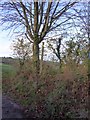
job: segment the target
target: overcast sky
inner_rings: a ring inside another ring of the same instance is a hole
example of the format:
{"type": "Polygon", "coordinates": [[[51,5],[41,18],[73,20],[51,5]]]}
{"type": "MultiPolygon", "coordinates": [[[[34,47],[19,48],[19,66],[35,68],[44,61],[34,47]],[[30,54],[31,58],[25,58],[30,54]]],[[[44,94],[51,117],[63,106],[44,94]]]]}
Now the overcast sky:
{"type": "Polygon", "coordinates": [[[10,48],[11,42],[13,40],[10,39],[10,35],[8,35],[8,31],[2,31],[2,27],[0,27],[0,57],[7,57],[11,56],[12,53],[10,52],[12,52],[10,48]]]}

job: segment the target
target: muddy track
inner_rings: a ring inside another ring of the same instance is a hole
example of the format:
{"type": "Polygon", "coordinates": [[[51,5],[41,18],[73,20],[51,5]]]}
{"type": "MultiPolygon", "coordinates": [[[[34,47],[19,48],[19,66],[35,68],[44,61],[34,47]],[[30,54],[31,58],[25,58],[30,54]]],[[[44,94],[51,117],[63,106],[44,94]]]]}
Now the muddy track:
{"type": "Polygon", "coordinates": [[[6,96],[2,96],[2,119],[7,118],[24,118],[23,112],[22,108],[9,98],[6,96]]]}

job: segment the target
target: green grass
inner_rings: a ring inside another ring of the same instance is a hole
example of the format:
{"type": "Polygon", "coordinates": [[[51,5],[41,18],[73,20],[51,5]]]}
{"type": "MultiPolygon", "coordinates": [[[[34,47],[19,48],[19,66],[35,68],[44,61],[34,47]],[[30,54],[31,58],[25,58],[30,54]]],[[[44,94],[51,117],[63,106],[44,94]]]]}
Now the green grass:
{"type": "Polygon", "coordinates": [[[3,92],[8,92],[8,91],[11,87],[11,82],[14,77],[15,77],[16,73],[16,68],[15,70],[14,66],[7,64],[0,64],[0,68],[2,69],[2,88],[3,92]]]}
{"type": "MultiPolygon", "coordinates": [[[[16,69],[11,65],[6,64],[2,64],[2,78],[4,79],[8,78],[7,79],[14,76],[16,73],[16,69]]],[[[1,63],[0,65],[1,67],[1,63]]]]}

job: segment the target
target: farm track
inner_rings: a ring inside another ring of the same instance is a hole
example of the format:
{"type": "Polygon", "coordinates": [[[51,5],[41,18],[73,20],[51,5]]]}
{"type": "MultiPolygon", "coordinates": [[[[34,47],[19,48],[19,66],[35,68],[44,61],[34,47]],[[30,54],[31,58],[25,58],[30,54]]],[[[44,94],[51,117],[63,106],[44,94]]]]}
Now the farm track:
{"type": "Polygon", "coordinates": [[[22,110],[22,108],[20,108],[20,106],[16,104],[16,103],[6,96],[2,96],[2,119],[7,118],[24,118],[22,110]]]}

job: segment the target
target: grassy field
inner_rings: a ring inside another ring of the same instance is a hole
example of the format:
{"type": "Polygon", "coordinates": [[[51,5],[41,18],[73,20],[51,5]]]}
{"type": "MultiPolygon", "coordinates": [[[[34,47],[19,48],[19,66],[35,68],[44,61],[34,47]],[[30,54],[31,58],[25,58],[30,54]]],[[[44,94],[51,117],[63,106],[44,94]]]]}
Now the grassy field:
{"type": "Polygon", "coordinates": [[[14,75],[15,75],[16,72],[15,67],[14,67],[11,65],[6,64],[2,64],[2,76],[5,78],[10,77],[14,75]]]}
{"type": "Polygon", "coordinates": [[[2,87],[3,91],[7,91],[10,86],[12,78],[16,75],[16,70],[12,65],[4,64],[0,64],[0,65],[2,68],[2,87]]]}

